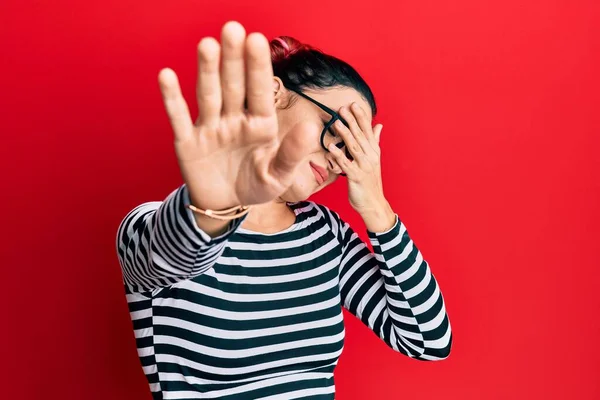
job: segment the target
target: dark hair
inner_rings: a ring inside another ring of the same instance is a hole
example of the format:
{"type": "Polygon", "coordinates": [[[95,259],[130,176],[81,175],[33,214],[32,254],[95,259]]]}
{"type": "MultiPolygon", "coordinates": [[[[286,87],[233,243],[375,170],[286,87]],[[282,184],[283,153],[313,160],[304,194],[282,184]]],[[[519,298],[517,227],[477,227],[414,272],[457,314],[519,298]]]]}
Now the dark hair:
{"type": "Polygon", "coordinates": [[[376,115],[377,109],[374,96],[368,85],[355,69],[345,62],[333,56],[324,53],[318,49],[302,43],[294,38],[287,36],[280,36],[270,41],[271,56],[274,75],[280,78],[287,89],[301,91],[305,88],[314,89],[324,89],[336,87],[346,87],[354,89],[359,92],[371,107],[372,115],[376,115]]]}

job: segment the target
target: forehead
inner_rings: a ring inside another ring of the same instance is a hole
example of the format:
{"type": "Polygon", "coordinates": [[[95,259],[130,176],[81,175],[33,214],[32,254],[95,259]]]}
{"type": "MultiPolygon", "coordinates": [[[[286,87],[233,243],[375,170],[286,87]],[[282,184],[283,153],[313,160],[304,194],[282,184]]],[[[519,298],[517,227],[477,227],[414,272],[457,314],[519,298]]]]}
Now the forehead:
{"type": "Polygon", "coordinates": [[[356,102],[367,114],[369,121],[372,121],[372,110],[368,103],[356,89],[345,88],[334,88],[323,90],[306,90],[305,93],[314,99],[320,102],[336,112],[343,106],[349,106],[352,102],[356,102]]]}

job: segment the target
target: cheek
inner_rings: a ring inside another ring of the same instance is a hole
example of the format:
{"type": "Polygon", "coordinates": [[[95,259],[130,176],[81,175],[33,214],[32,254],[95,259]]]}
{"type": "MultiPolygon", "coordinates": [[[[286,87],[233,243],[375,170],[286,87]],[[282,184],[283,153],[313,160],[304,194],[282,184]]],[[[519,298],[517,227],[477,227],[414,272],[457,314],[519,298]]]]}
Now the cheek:
{"type": "Polygon", "coordinates": [[[301,121],[292,126],[288,134],[298,135],[302,138],[303,142],[311,145],[307,147],[316,149],[313,152],[321,148],[320,143],[320,137],[322,130],[322,126],[316,122],[310,121],[301,121]]]}

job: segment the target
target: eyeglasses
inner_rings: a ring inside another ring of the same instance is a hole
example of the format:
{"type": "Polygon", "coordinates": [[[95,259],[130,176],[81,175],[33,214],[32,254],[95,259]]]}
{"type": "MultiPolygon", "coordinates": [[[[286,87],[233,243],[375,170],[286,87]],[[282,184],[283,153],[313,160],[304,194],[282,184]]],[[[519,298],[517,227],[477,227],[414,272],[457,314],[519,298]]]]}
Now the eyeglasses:
{"type": "MultiPolygon", "coordinates": [[[[321,134],[320,139],[320,144],[328,153],[329,151],[325,142],[325,139],[328,132],[333,136],[334,140],[338,138],[337,134],[333,131],[332,125],[339,119],[345,126],[349,128],[349,125],[339,114],[323,104],[303,93],[292,89],[296,93],[301,96],[310,101],[329,114],[332,118],[325,125],[321,134]]],[[[339,141],[334,145],[340,149],[345,148],[345,153],[347,158],[352,162],[353,158],[348,149],[343,141],[339,141]]],[[[344,176],[347,175],[343,173],[340,175],[344,176]]]]}

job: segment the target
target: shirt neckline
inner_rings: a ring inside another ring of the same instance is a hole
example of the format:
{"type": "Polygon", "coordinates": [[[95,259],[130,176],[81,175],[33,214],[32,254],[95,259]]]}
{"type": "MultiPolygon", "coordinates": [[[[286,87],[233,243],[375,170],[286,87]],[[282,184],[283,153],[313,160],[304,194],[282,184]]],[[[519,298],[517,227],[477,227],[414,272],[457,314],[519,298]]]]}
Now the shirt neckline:
{"type": "MultiPolygon", "coordinates": [[[[298,216],[301,212],[299,207],[292,207],[292,211],[293,211],[296,217],[292,225],[285,229],[284,230],[272,233],[267,233],[259,232],[247,229],[240,226],[236,231],[239,233],[252,235],[269,236],[274,236],[290,232],[295,230],[299,227],[300,223],[298,216]]],[[[286,202],[287,205],[294,205],[298,204],[298,202],[286,202]]]]}

